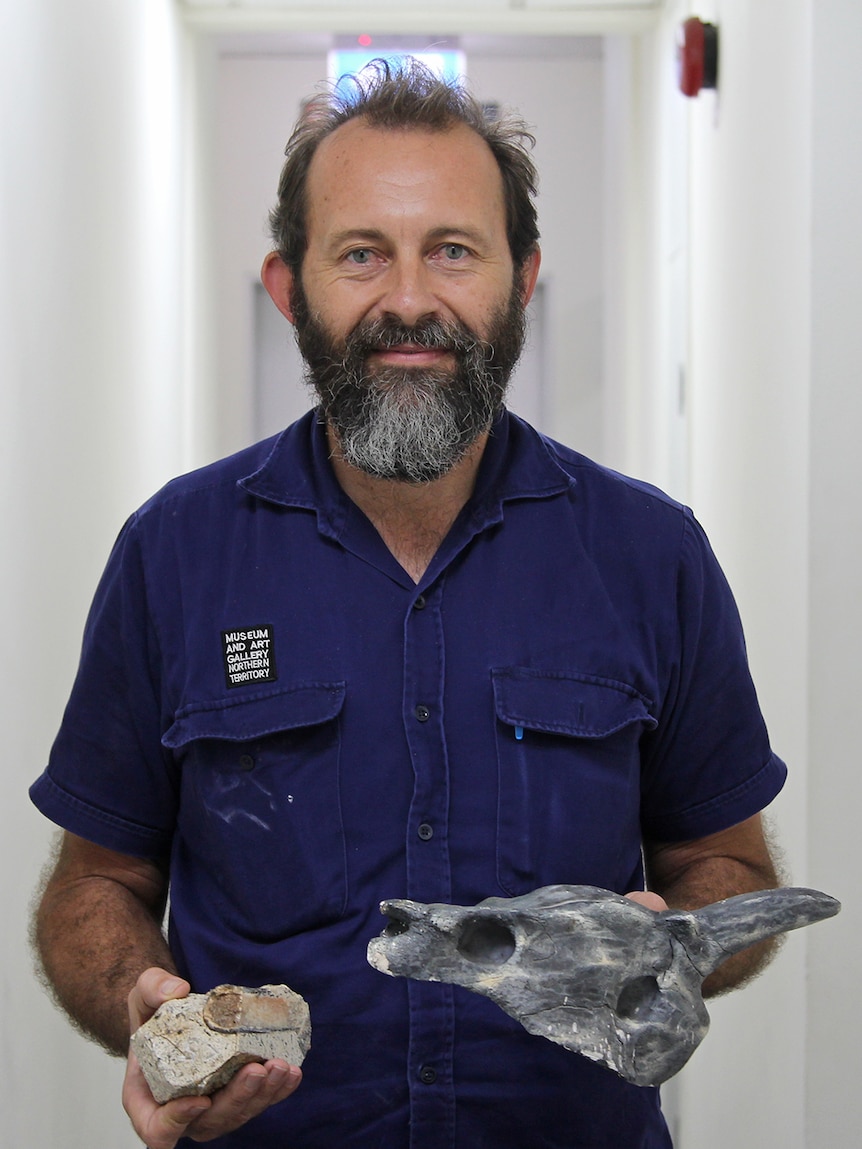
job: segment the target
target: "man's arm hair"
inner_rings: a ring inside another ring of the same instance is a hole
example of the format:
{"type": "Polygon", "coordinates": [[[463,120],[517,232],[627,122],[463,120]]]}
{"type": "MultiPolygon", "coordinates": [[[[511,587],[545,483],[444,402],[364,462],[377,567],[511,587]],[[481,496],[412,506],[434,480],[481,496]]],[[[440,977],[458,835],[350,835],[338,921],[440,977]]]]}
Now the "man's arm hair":
{"type": "Polygon", "coordinates": [[[65,832],[36,893],[30,936],[42,981],[79,1030],[115,1055],[126,1057],[129,1039],[128,996],[142,971],[154,965],[174,973],[176,968],[161,928],[167,897],[167,874],[155,863],[108,850],[65,832]]]}
{"type": "MultiPolygon", "coordinates": [[[[778,852],[771,835],[766,832],[762,816],[758,814],[729,829],[694,840],[670,843],[644,842],[644,851],[648,888],[664,898],[669,907],[690,910],[739,894],[776,887],[783,884],[778,852]]],[[[728,959],[703,982],[704,997],[714,996],[745,984],[759,974],[777,952],[781,939],[772,938],[748,948],[728,959]]]]}

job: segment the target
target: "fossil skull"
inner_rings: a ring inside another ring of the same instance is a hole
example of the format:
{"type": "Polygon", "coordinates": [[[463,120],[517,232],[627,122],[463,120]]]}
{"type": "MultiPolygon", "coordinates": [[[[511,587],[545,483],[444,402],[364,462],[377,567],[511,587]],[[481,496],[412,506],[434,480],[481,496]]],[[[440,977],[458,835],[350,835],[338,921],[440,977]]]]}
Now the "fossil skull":
{"type": "Polygon", "coordinates": [[[456,984],[488,997],[530,1031],[605,1064],[636,1085],[658,1085],[680,1070],[706,1034],[710,1020],[700,991],[704,978],[731,955],[759,941],[837,914],[841,903],[818,891],[787,888],[740,895],[693,912],[669,910],[657,913],[619,895],[592,886],[548,886],[518,898],[489,898],[472,907],[390,900],[380,905],[390,921],[382,935],[368,943],[368,962],[384,974],[456,984]]]}

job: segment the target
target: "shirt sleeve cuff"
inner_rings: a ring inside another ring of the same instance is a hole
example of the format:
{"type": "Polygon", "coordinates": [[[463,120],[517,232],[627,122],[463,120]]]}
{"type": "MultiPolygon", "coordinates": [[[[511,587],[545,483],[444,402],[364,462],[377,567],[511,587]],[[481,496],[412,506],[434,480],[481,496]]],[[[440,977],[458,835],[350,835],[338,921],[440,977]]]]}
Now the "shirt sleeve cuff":
{"type": "Polygon", "coordinates": [[[642,817],[642,834],[647,839],[660,842],[692,840],[726,829],[750,818],[768,806],[781,790],[786,780],[787,768],[784,762],[773,753],[759,772],[732,790],[687,809],[642,817]]]}
{"type": "Polygon", "coordinates": [[[135,823],[91,805],[57,785],[45,771],[30,788],[30,798],[40,812],[63,829],[105,848],[133,856],[151,859],[163,858],[170,850],[171,834],[135,823]]]}

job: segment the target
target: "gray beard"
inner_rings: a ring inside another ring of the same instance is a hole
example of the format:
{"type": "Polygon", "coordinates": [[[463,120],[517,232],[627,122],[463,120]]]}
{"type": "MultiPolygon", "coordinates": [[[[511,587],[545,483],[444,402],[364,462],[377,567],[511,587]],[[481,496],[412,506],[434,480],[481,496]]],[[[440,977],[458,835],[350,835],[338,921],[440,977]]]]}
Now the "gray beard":
{"type": "Polygon", "coordinates": [[[327,415],[336,432],[342,456],[347,463],[371,475],[414,483],[430,482],[451,470],[483,432],[487,431],[501,408],[505,392],[481,377],[471,391],[468,404],[463,395],[453,396],[457,381],[452,374],[435,370],[391,368],[374,374],[372,387],[365,384],[362,402],[349,414],[341,408],[327,415]]]}
{"type": "Polygon", "coordinates": [[[493,318],[488,340],[481,340],[465,326],[432,319],[408,327],[388,318],[359,324],[339,349],[319,322],[308,314],[306,302],[297,292],[293,301],[298,342],[307,364],[307,381],[319,395],[321,409],[337,438],[343,460],[369,475],[416,484],[432,481],[449,472],[493,422],[502,409],[509,380],[524,341],[524,308],[516,291],[493,318]],[[404,343],[450,351],[456,357],[455,369],[385,368],[369,372],[366,358],[371,351],[404,343]]]}

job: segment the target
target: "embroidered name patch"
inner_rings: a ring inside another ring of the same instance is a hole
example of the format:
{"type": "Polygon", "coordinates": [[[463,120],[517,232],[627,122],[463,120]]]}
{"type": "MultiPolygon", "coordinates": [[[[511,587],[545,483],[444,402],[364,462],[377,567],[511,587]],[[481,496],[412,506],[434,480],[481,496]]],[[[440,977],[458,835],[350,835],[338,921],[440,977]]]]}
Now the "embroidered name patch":
{"type": "Polygon", "coordinates": [[[222,631],[224,665],[227,687],[235,687],[251,683],[275,681],[277,677],[275,659],[273,628],[270,624],[240,630],[222,631]]]}

